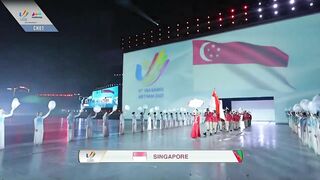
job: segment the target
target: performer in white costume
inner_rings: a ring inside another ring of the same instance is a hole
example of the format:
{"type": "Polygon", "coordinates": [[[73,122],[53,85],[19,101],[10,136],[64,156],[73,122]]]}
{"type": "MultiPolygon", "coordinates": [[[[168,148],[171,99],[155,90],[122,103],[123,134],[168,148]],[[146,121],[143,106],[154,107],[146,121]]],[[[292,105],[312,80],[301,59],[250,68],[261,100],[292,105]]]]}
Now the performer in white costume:
{"type": "Polygon", "coordinates": [[[124,134],[125,125],[125,121],[124,116],[122,111],[119,112],[121,112],[119,118],[119,134],[122,135],[124,134]]]}
{"type": "Polygon", "coordinates": [[[102,118],[103,120],[103,135],[104,137],[108,137],[109,135],[109,119],[110,115],[111,115],[115,112],[117,107],[115,106],[114,106],[112,111],[110,112],[106,111],[103,116],[102,118]]]}
{"type": "Polygon", "coordinates": [[[4,125],[5,118],[11,117],[12,116],[14,111],[20,104],[19,100],[16,98],[14,98],[11,105],[11,110],[9,114],[5,114],[5,112],[1,107],[0,110],[0,150],[5,148],[5,123],[4,125]]]}
{"type": "Polygon", "coordinates": [[[166,111],[164,118],[165,116],[164,122],[165,120],[165,128],[168,128],[169,126],[169,115],[166,111]]]}
{"type": "Polygon", "coordinates": [[[163,128],[163,124],[164,118],[163,112],[160,112],[160,116],[159,123],[160,127],[159,125],[159,129],[162,129],[163,128]]]}
{"type": "Polygon", "coordinates": [[[93,129],[92,131],[93,127],[93,119],[96,118],[97,114],[96,112],[93,116],[91,113],[90,113],[86,119],[86,138],[92,138],[93,134],[93,129]]]}
{"type": "Polygon", "coordinates": [[[68,142],[73,140],[74,138],[74,121],[78,118],[79,118],[81,114],[84,110],[83,102],[84,98],[81,102],[80,109],[78,114],[74,116],[74,113],[72,112],[70,112],[67,118],[68,122],[68,133],[67,131],[68,137],[68,142]]]}
{"type": "Polygon", "coordinates": [[[137,124],[135,112],[132,112],[132,133],[135,133],[137,130],[137,124]]]}
{"type": "Polygon", "coordinates": [[[174,123],[175,125],[173,126],[178,127],[179,125],[179,119],[178,112],[176,112],[176,115],[174,123]]]}
{"type": "Polygon", "coordinates": [[[48,117],[53,109],[54,109],[56,105],[54,101],[50,101],[48,105],[49,110],[46,115],[42,116],[43,115],[42,112],[38,112],[36,118],[34,120],[34,144],[37,145],[41,144],[43,143],[44,127],[44,119],[48,117]]]}
{"type": "Polygon", "coordinates": [[[67,119],[68,126],[67,131],[67,138],[68,142],[72,140],[74,135],[74,121],[75,117],[73,112],[72,111],[68,114],[67,119]]]}
{"type": "Polygon", "coordinates": [[[157,114],[155,111],[153,114],[153,120],[154,124],[153,128],[156,129],[157,129],[158,123],[157,118],[157,114]]]}
{"type": "Polygon", "coordinates": [[[141,131],[142,132],[143,132],[145,128],[144,125],[144,112],[141,112],[140,115],[141,131]]]}
{"type": "Polygon", "coordinates": [[[150,131],[152,130],[152,118],[150,113],[146,114],[148,115],[147,122],[147,130],[150,131]]]}

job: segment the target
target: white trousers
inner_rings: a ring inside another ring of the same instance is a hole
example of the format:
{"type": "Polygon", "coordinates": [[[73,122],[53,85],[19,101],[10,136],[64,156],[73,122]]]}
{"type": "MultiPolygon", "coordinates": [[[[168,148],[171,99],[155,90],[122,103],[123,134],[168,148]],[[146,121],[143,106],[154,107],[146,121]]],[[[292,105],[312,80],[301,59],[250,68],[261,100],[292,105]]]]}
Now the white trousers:
{"type": "Polygon", "coordinates": [[[213,122],[206,121],[206,131],[210,131],[208,132],[213,133],[213,122]]]}
{"type": "Polygon", "coordinates": [[[212,125],[213,123],[213,128],[216,133],[218,130],[218,122],[213,122],[212,125]]]}
{"type": "Polygon", "coordinates": [[[225,123],[226,131],[229,131],[230,127],[230,122],[225,120],[225,123]]]}

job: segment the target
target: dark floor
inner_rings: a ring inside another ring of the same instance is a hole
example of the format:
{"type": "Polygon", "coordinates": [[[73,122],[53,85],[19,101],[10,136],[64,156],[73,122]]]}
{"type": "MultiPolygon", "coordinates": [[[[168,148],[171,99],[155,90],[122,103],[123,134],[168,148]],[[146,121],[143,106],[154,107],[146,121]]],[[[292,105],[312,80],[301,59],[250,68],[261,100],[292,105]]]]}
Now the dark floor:
{"type": "Polygon", "coordinates": [[[64,143],[52,143],[39,146],[28,145],[17,147],[8,147],[4,150],[0,152],[0,179],[34,179],[109,179],[113,180],[122,179],[154,179],[203,179],[207,180],[212,179],[251,179],[255,180],[270,179],[296,179],[311,180],[320,179],[320,156],[315,155],[312,151],[305,146],[301,144],[296,134],[292,133],[287,125],[275,125],[271,123],[254,123],[252,127],[245,130],[244,132],[220,133],[214,136],[194,140],[190,138],[190,133],[191,127],[186,127],[153,131],[153,132],[138,133],[134,134],[128,133],[122,136],[113,135],[108,138],[98,138],[90,140],[78,140],[68,144],[64,143]],[[204,150],[237,149],[241,149],[245,151],[243,164],[231,163],[117,163],[83,164],[78,164],[78,150],[81,149],[160,149],[171,149],[189,150],[200,149],[204,150]]]}

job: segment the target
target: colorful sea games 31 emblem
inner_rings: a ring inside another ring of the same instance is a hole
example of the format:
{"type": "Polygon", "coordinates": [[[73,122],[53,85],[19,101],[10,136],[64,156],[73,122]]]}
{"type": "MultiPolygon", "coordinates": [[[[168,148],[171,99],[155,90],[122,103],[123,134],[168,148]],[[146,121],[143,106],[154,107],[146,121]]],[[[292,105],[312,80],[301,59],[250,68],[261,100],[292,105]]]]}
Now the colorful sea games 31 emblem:
{"type": "Polygon", "coordinates": [[[142,64],[144,65],[138,64],[136,66],[136,78],[137,80],[142,82],[145,86],[149,86],[155,83],[164,73],[167,68],[170,61],[168,58],[168,57],[164,50],[160,52],[155,54],[151,64],[148,63],[148,61],[146,61],[142,64]],[[142,73],[145,72],[144,74],[142,73]]]}
{"type": "Polygon", "coordinates": [[[92,152],[86,153],[86,157],[88,162],[94,162],[94,161],[93,157],[94,158],[96,154],[94,151],[90,151],[92,152]]]}

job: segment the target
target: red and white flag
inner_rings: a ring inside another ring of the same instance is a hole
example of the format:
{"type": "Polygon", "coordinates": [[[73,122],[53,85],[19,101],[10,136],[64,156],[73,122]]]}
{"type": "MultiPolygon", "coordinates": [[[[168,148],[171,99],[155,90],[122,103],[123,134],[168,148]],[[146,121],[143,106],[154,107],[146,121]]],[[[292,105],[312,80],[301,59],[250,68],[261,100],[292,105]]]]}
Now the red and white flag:
{"type": "Polygon", "coordinates": [[[147,152],[133,152],[132,157],[133,160],[136,161],[147,161],[147,152]]]}
{"type": "Polygon", "coordinates": [[[234,42],[220,43],[203,40],[193,40],[193,65],[210,64],[258,64],[266,66],[275,67],[287,67],[288,63],[289,56],[278,48],[270,46],[263,46],[242,42],[234,42]]]}
{"type": "Polygon", "coordinates": [[[193,72],[196,77],[199,77],[194,82],[195,91],[203,91],[215,87],[219,87],[219,90],[224,92],[232,90],[237,91],[259,90],[286,92],[294,91],[295,87],[287,80],[286,73],[289,62],[289,56],[284,52],[278,48],[273,46],[264,46],[243,42],[230,42],[220,43],[204,40],[193,40],[193,72]],[[207,79],[205,84],[201,79],[207,79]]]}

